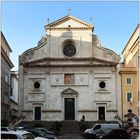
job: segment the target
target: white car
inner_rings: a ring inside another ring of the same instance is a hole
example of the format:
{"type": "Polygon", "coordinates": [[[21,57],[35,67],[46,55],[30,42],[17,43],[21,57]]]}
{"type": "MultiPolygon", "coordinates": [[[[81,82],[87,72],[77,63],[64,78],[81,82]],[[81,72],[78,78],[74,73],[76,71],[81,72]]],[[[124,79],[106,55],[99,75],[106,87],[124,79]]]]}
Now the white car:
{"type": "Polygon", "coordinates": [[[47,138],[40,137],[36,137],[32,134],[30,132],[19,130],[16,131],[12,130],[13,131],[1,131],[1,139],[45,139],[47,138]]]}

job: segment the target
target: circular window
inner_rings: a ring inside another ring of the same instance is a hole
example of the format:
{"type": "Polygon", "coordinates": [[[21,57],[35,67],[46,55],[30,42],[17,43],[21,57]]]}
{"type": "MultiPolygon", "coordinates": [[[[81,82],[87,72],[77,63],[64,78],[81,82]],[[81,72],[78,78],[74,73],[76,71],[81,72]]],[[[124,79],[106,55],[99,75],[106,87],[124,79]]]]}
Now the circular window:
{"type": "Polygon", "coordinates": [[[99,84],[100,89],[101,88],[105,88],[106,85],[104,81],[101,81],[99,84]]]}
{"type": "Polygon", "coordinates": [[[40,83],[39,82],[35,82],[34,84],[34,88],[37,89],[41,88],[40,87],[40,83]]]}
{"type": "Polygon", "coordinates": [[[71,42],[67,42],[63,49],[63,54],[66,56],[71,57],[75,55],[76,53],[76,49],[72,42],[70,41],[71,42]]]}

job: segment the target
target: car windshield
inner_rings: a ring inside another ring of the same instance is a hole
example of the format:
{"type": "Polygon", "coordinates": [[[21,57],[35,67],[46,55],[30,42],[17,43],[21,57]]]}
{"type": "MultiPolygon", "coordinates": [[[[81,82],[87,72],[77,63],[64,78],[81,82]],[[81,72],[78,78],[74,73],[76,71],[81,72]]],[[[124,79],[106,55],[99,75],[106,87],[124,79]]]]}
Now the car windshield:
{"type": "Polygon", "coordinates": [[[36,128],[36,129],[41,131],[42,132],[47,133],[49,131],[47,129],[43,128],[36,128]]]}
{"type": "Polygon", "coordinates": [[[45,133],[37,129],[35,129],[30,132],[37,136],[41,136],[39,137],[45,136],[45,133]]]}
{"type": "Polygon", "coordinates": [[[89,127],[92,128],[96,125],[94,123],[92,126],[89,127]]]}
{"type": "Polygon", "coordinates": [[[23,134],[23,138],[26,139],[34,139],[35,137],[33,134],[29,133],[25,134],[23,134]]]}
{"type": "Polygon", "coordinates": [[[47,131],[47,130],[43,128],[39,128],[39,130],[46,133],[47,131]]]}
{"type": "Polygon", "coordinates": [[[47,135],[43,132],[44,131],[39,130],[39,133],[43,136],[47,135]]]}

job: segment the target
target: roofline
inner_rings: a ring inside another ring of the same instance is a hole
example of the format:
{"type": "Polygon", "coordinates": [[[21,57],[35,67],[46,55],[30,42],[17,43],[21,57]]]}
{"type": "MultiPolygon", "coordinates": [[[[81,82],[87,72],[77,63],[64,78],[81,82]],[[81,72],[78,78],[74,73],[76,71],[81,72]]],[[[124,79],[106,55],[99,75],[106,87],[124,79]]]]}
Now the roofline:
{"type": "Polygon", "coordinates": [[[87,23],[84,21],[76,18],[76,17],[70,15],[66,15],[68,16],[65,16],[57,20],[55,20],[55,21],[44,26],[46,29],[47,25],[49,27],[54,24],[68,17],[71,18],[76,19],[81,22],[82,22],[87,25],[91,27],[95,27],[91,24],[87,23]]]}
{"type": "Polygon", "coordinates": [[[1,39],[2,37],[10,50],[12,53],[12,50],[9,45],[3,33],[2,32],[1,30],[1,39]]]}
{"type": "Polygon", "coordinates": [[[129,39],[122,52],[120,53],[123,54],[123,53],[127,47],[127,46],[132,38],[136,31],[139,27],[140,24],[138,24],[134,31],[129,39]]]}
{"type": "Polygon", "coordinates": [[[3,49],[2,47],[1,49],[1,58],[3,55],[4,60],[8,63],[11,68],[11,70],[14,66],[14,64],[12,62],[3,49]]]}

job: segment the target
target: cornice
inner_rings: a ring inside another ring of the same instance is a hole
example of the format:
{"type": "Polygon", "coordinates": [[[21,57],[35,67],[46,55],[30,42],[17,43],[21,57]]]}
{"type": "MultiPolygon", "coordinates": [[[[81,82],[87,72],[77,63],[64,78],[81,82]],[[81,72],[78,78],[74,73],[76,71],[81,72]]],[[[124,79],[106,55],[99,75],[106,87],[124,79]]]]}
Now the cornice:
{"type": "Polygon", "coordinates": [[[9,49],[11,53],[12,51],[12,50],[9,45],[5,37],[2,32],[1,30],[1,37],[6,44],[6,45],[9,49]]]}
{"type": "Polygon", "coordinates": [[[54,67],[58,67],[56,68],[61,67],[112,67],[113,65],[113,67],[117,65],[115,64],[84,64],[86,65],[80,64],[68,64],[70,65],[66,64],[62,64],[58,65],[57,64],[49,65],[51,64],[45,65],[36,65],[24,64],[25,69],[26,68],[30,68],[28,67],[33,68],[46,68],[51,67],[49,68],[54,67]]]}
{"type": "Polygon", "coordinates": [[[89,109],[83,109],[85,110],[81,109],[83,110],[78,110],[78,112],[97,112],[97,110],[89,109]]]}
{"type": "Polygon", "coordinates": [[[13,63],[11,61],[3,49],[2,47],[1,49],[1,58],[5,58],[4,59],[8,65],[9,65],[10,69],[14,67],[13,63]]]}
{"type": "Polygon", "coordinates": [[[118,73],[123,74],[137,74],[137,71],[121,71],[118,73]]]}
{"type": "Polygon", "coordinates": [[[45,57],[47,58],[43,58],[41,59],[28,62],[27,64],[31,64],[40,63],[45,61],[49,63],[49,62],[54,61],[58,62],[59,61],[65,61],[63,62],[69,61],[67,62],[71,61],[75,61],[73,62],[80,61],[91,61],[89,62],[97,61],[105,63],[113,64],[117,64],[117,62],[114,62],[101,59],[93,57],[81,58],[53,58],[45,57]]]}
{"type": "Polygon", "coordinates": [[[42,112],[63,112],[61,110],[53,109],[48,109],[46,110],[42,110],[42,112]]]}
{"type": "MultiPolygon", "coordinates": [[[[140,30],[140,25],[138,24],[131,36],[128,41],[123,50],[121,54],[123,54],[127,48],[133,37],[138,30],[140,30]]],[[[139,36],[138,37],[139,39],[139,36]]]]}
{"type": "Polygon", "coordinates": [[[133,53],[133,52],[139,43],[139,38],[137,38],[129,50],[129,51],[133,53]]]}
{"type": "Polygon", "coordinates": [[[47,28],[46,27],[46,31],[47,29],[51,30],[81,30],[82,29],[83,30],[92,29],[92,27],[58,27],[60,28],[56,27],[50,27],[52,28],[49,27],[47,28]]]}
{"type": "Polygon", "coordinates": [[[122,74],[137,74],[137,70],[136,67],[122,67],[119,73],[122,74]]]}
{"type": "MultiPolygon", "coordinates": [[[[51,109],[46,109],[48,110],[42,110],[42,112],[63,112],[60,110],[53,109],[55,110],[51,109]]],[[[32,112],[32,110],[22,110],[22,112],[32,112]]]]}

